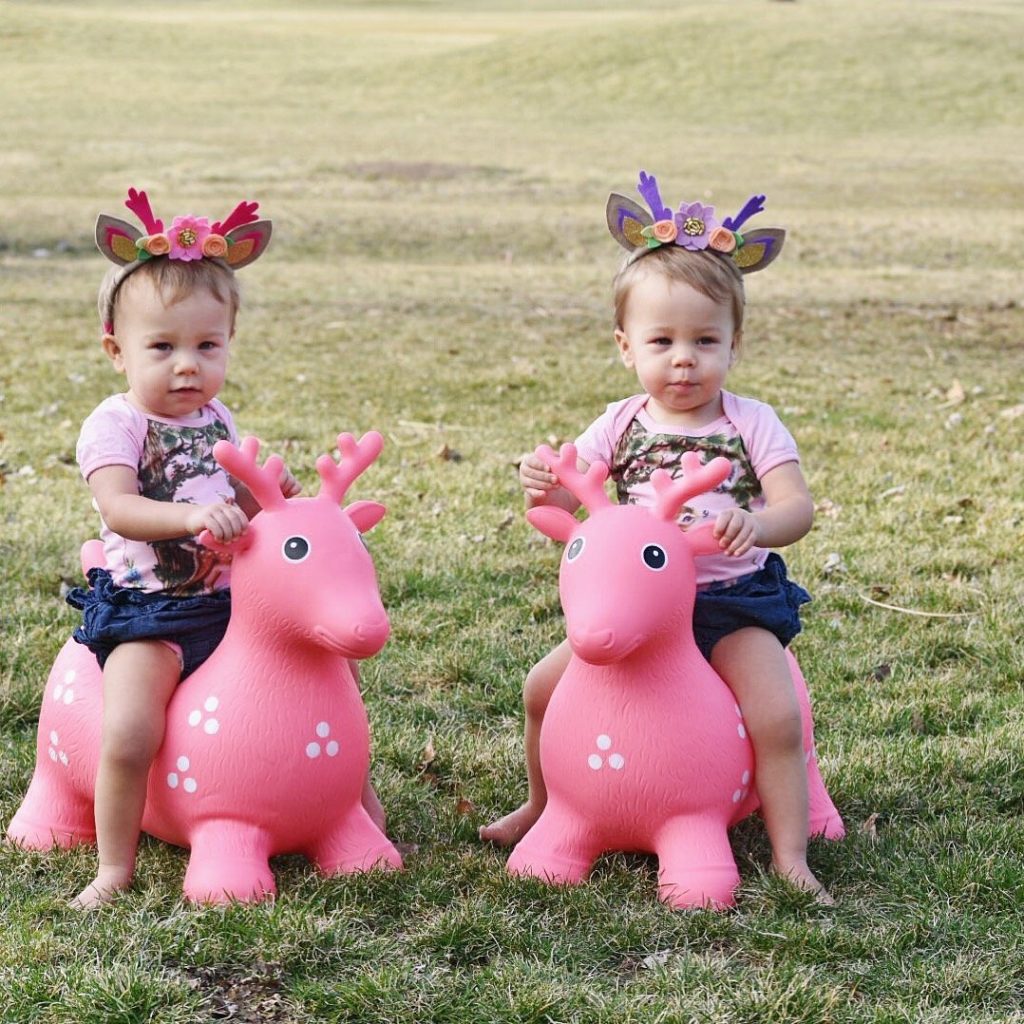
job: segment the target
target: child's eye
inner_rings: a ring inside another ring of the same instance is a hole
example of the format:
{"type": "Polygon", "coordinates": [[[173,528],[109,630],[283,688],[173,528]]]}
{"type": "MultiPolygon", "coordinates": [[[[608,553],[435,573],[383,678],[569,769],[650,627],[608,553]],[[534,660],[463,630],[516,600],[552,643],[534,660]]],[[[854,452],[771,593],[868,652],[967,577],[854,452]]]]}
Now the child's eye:
{"type": "Polygon", "coordinates": [[[701,346],[709,346],[717,344],[718,340],[717,338],[709,336],[704,336],[698,339],[697,344],[701,346]]]}
{"type": "Polygon", "coordinates": [[[652,344],[663,347],[672,345],[672,340],[669,338],[661,336],[652,340],[652,344]]]}
{"type": "Polygon", "coordinates": [[[210,340],[200,342],[200,350],[213,350],[219,347],[218,342],[210,340]]]}
{"type": "Polygon", "coordinates": [[[172,347],[169,342],[164,342],[158,341],[153,343],[150,347],[154,350],[161,352],[165,352],[170,351],[172,347]]]}

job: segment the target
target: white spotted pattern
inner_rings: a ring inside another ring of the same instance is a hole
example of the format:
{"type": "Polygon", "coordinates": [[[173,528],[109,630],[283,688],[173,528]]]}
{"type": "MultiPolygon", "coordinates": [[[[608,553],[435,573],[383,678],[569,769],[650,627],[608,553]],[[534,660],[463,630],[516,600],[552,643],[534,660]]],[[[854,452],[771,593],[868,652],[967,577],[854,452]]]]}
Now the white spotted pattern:
{"type": "Polygon", "coordinates": [[[211,695],[206,698],[202,705],[202,709],[198,708],[191,710],[187,718],[188,725],[194,728],[202,724],[203,731],[208,735],[214,735],[220,730],[220,721],[214,717],[206,717],[204,722],[204,713],[210,715],[219,708],[219,698],[211,695]]]}
{"type": "MultiPolygon", "coordinates": [[[[305,749],[306,756],[311,759],[317,759],[323,753],[332,758],[339,754],[340,746],[336,740],[330,740],[322,746],[314,739],[306,744],[305,749]]],[[[321,721],[316,724],[315,729],[316,736],[321,740],[325,740],[330,736],[331,728],[330,723],[326,721],[321,721]]]]}
{"type": "Polygon", "coordinates": [[[198,784],[194,777],[184,775],[191,767],[190,759],[184,755],[180,755],[175,762],[178,771],[169,773],[166,780],[169,788],[176,789],[180,786],[184,792],[191,794],[196,792],[198,784]]]}
{"type": "MultiPolygon", "coordinates": [[[[619,771],[625,766],[625,757],[620,753],[614,752],[607,756],[607,763],[600,753],[591,753],[587,759],[588,766],[595,771],[602,769],[606,763],[612,770],[619,771]]],[[[613,741],[609,734],[601,733],[595,739],[595,744],[599,751],[607,751],[612,747],[613,741]]]]}
{"type": "Polygon", "coordinates": [[[69,767],[69,758],[66,752],[60,748],[60,741],[58,732],[55,730],[51,730],[49,737],[48,755],[53,762],[59,762],[65,767],[69,767]]]}

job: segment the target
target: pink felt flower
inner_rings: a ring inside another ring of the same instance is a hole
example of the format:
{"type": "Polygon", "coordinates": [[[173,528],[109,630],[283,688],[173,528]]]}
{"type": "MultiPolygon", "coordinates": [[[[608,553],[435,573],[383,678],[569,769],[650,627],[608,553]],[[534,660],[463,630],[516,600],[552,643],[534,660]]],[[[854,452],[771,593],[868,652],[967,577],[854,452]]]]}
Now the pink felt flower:
{"type": "Polygon", "coordinates": [[[202,253],[204,257],[215,258],[222,258],[227,254],[228,244],[223,235],[212,233],[205,238],[202,247],[202,253]]]}
{"type": "Polygon", "coordinates": [[[719,222],[714,218],[714,208],[698,202],[687,204],[683,202],[674,217],[678,233],[676,244],[690,250],[702,250],[708,248],[708,236],[713,229],[719,226],[719,222]]]}
{"type": "Polygon", "coordinates": [[[207,218],[187,216],[175,218],[168,234],[171,245],[168,258],[189,261],[203,258],[203,244],[210,232],[210,228],[207,218]]]}
{"type": "Polygon", "coordinates": [[[735,249],[737,244],[734,233],[730,230],[722,226],[717,226],[709,233],[708,244],[710,248],[716,251],[724,253],[730,253],[735,249]]]}

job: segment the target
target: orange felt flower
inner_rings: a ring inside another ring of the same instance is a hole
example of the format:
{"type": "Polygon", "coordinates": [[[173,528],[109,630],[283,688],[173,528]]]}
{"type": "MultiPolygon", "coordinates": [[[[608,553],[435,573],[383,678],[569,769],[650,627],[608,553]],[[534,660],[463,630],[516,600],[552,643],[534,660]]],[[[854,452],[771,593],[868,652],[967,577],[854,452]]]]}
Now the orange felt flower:
{"type": "Polygon", "coordinates": [[[730,230],[722,226],[718,226],[713,229],[709,235],[708,244],[710,248],[723,253],[731,253],[736,247],[736,239],[734,233],[730,230]]]}
{"type": "Polygon", "coordinates": [[[210,234],[204,239],[202,247],[202,253],[204,257],[213,258],[222,258],[227,255],[228,247],[227,242],[223,235],[215,234],[210,234]]]}
{"type": "Polygon", "coordinates": [[[170,247],[170,242],[166,234],[161,233],[157,233],[140,240],[139,246],[152,256],[160,256],[168,254],[170,247]]]}
{"type": "Polygon", "coordinates": [[[678,235],[678,229],[673,220],[658,220],[652,226],[652,233],[654,238],[659,242],[663,244],[668,244],[674,242],[678,235]]]}

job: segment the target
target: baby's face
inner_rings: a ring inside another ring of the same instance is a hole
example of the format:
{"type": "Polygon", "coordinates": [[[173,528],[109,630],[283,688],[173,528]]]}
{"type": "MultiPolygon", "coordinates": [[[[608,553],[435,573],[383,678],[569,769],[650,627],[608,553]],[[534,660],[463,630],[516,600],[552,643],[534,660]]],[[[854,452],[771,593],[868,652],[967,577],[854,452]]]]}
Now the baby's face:
{"type": "Polygon", "coordinates": [[[734,357],[737,338],[730,306],[716,301],[686,284],[657,272],[647,272],[638,277],[629,292],[621,329],[616,331],[616,338],[624,364],[635,371],[643,388],[651,397],[648,408],[653,417],[663,423],[693,427],[705,426],[721,415],[721,390],[734,357]]]}
{"type": "Polygon", "coordinates": [[[225,379],[232,331],[231,307],[205,288],[198,288],[169,306],[147,275],[138,275],[126,282],[119,297],[115,334],[104,336],[104,348],[118,371],[126,373],[129,400],[145,413],[168,419],[191,418],[220,391],[225,379]]]}

